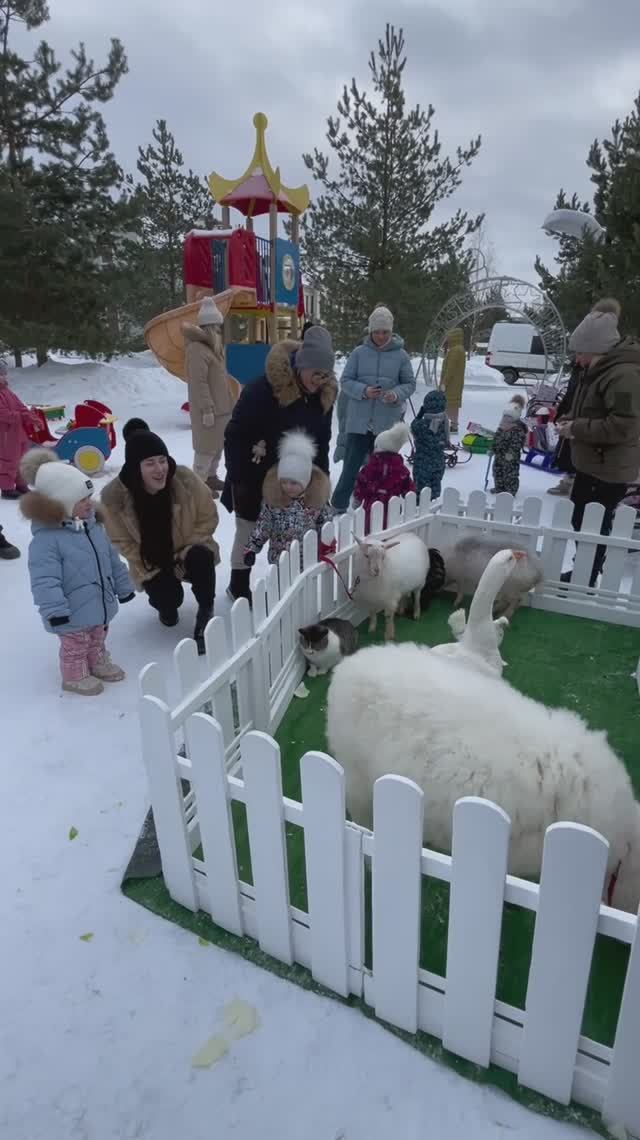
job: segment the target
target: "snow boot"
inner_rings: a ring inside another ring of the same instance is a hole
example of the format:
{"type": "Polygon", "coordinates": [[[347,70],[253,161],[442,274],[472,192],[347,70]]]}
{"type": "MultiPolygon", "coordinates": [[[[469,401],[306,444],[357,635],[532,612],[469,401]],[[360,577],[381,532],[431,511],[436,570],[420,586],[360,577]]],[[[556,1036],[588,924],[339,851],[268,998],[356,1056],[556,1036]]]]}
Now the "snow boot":
{"type": "Polygon", "coordinates": [[[92,696],[98,695],[103,692],[104,687],[101,681],[97,677],[89,676],[76,681],[63,681],[61,690],[79,695],[92,696]]]}
{"type": "Polygon", "coordinates": [[[248,601],[251,608],[252,606],[252,599],[250,587],[250,577],[251,571],[249,567],[248,569],[232,569],[231,574],[230,581],[227,589],[227,593],[232,602],[245,597],[248,601]]]}
{"type": "Polygon", "coordinates": [[[90,667],[91,676],[104,682],[111,683],[118,682],[124,680],[126,675],[123,669],[113,662],[108,652],[105,651],[100,661],[96,664],[90,667]]]}
{"type": "Polygon", "coordinates": [[[6,540],[3,533],[2,528],[0,528],[0,558],[6,560],[12,560],[20,557],[20,552],[18,548],[6,540]]]}
{"type": "Polygon", "coordinates": [[[179,619],[178,611],[159,611],[159,619],[162,625],[169,627],[175,627],[178,623],[179,619]]]}
{"type": "Polygon", "coordinates": [[[557,485],[548,489],[547,493],[551,495],[560,496],[570,496],[574,480],[572,476],[564,475],[557,485]]]}
{"type": "Polygon", "coordinates": [[[197,645],[198,655],[203,656],[205,653],[205,640],[204,636],[206,628],[213,615],[213,607],[199,607],[197,613],[195,627],[193,637],[197,645]]]}

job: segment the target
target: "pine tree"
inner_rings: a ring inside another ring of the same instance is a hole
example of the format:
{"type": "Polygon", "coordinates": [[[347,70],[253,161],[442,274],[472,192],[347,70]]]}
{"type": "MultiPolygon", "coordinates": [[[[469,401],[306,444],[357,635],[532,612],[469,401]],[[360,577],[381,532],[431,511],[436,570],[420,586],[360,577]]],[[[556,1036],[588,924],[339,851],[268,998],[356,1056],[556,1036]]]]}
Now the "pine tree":
{"type": "Polygon", "coordinates": [[[121,42],[113,38],[106,63],[98,68],[87,55],[83,43],[71,52],[72,64],[63,72],[50,46],[42,41],[27,60],[12,48],[12,33],[18,24],[33,32],[50,18],[45,0],[0,0],[0,338],[16,350],[35,347],[42,362],[50,345],[93,353],[112,351],[114,346],[109,323],[109,273],[104,271],[104,251],[109,249],[127,206],[118,192],[123,177],[109,147],[104,121],[96,106],[109,100],[128,66],[121,42]]]}
{"type": "Polygon", "coordinates": [[[182,250],[185,233],[198,224],[212,225],[213,219],[213,204],[205,181],[189,170],[185,171],[183,157],[165,120],[158,120],[153,130],[153,141],[145,147],[139,147],[137,169],[143,180],[135,187],[135,204],[138,215],[141,240],[140,254],[143,262],[141,281],[146,281],[145,304],[148,316],[183,304],[182,250]]]}
{"type": "Polygon", "coordinates": [[[631,112],[622,123],[618,120],[612,126],[610,137],[601,142],[596,139],[589,150],[587,161],[594,187],[593,204],[581,202],[575,193],[570,200],[562,190],[556,201],[556,208],[566,207],[591,212],[606,231],[606,241],[602,245],[587,237],[581,240],[564,237],[558,238],[557,273],[553,273],[537,258],[536,268],[542,283],[557,305],[568,328],[573,328],[598,297],[615,295],[622,303],[622,328],[640,334],[640,94],[635,100],[631,112]]]}
{"type": "Polygon", "coordinates": [[[407,109],[403,83],[406,58],[403,32],[387,24],[385,35],[368,61],[373,94],[359,88],[354,78],[337,104],[338,116],[328,118],[327,140],[336,166],[330,169],[330,158],[317,149],[303,161],[324,190],[303,219],[301,242],[304,274],[323,292],[324,316],[340,348],[350,348],[361,335],[364,320],[380,295],[387,297],[409,348],[422,348],[430,314],[438,308],[447,289],[453,290],[464,277],[469,256],[464,251],[465,238],[475,230],[481,219],[471,219],[459,209],[448,221],[429,227],[436,205],[450,197],[460,185],[462,171],[480,151],[479,136],[452,159],[442,154],[442,145],[433,124],[434,107],[407,109]]]}

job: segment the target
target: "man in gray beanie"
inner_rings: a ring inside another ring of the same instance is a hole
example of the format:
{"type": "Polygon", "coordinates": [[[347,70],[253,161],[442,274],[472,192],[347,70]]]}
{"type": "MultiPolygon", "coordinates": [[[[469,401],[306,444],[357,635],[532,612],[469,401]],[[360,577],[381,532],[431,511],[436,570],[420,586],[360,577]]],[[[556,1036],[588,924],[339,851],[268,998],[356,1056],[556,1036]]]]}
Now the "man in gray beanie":
{"type": "MultiPolygon", "coordinates": [[[[601,533],[610,534],[615,510],[625,494],[629,483],[636,481],[640,467],[640,341],[635,337],[621,338],[618,328],[620,305],[614,298],[598,301],[572,334],[568,343],[577,365],[585,369],[584,379],[577,386],[570,411],[557,425],[559,436],[570,441],[572,462],[576,472],[571,498],[574,505],[572,524],[575,531],[581,528],[586,506],[590,502],[600,503],[605,509],[601,533]]],[[[598,545],[589,583],[594,587],[604,564],[606,548],[598,545]]],[[[571,581],[571,571],[561,575],[564,581],[571,581]]]]}

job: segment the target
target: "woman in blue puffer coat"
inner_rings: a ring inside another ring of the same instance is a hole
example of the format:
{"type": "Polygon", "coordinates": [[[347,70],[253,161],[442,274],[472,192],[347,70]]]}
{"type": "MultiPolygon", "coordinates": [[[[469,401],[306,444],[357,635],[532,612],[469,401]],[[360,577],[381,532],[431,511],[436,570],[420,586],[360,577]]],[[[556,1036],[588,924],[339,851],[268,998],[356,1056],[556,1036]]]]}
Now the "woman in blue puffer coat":
{"type": "Polygon", "coordinates": [[[60,641],[60,663],[63,690],[81,695],[96,695],[103,691],[103,683],[124,680],[124,671],[112,662],[105,645],[109,625],[119,608],[118,603],[132,600],[134,590],[125,566],[109,540],[92,504],[93,484],[82,471],[57,459],[53,453],[44,449],[32,449],[21,461],[21,474],[25,482],[35,488],[21,498],[21,511],[33,526],[28,558],[32,595],[46,630],[57,635],[60,641]]]}
{"type": "Polygon", "coordinates": [[[344,455],[342,473],[333,495],[332,505],[336,511],[343,512],[347,509],[359,470],[372,452],[376,436],[404,419],[406,402],[415,391],[416,383],[410,359],[403,347],[403,339],[393,333],[393,314],[385,306],[377,306],[368,321],[369,336],[350,354],[341,377],[338,410],[339,444],[344,440],[344,455]]]}

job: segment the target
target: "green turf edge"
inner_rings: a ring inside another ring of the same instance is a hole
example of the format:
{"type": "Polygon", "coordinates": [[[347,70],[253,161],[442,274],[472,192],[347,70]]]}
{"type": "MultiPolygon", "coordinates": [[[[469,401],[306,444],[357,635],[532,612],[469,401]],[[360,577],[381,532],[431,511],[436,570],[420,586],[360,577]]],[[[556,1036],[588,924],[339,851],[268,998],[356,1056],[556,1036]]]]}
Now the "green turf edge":
{"type": "Polygon", "coordinates": [[[437,1038],[421,1031],[414,1036],[376,1018],[374,1011],[361,999],[354,997],[344,999],[315,982],[307,969],[296,964],[289,966],[263,952],[252,938],[235,936],[218,926],[202,911],[194,913],[172,900],[161,875],[153,880],[126,880],[121,888],[125,896],[151,912],[174,923],[197,936],[225,950],[239,955],[249,962],[307,990],[359,1011],[366,1017],[430,1058],[445,1065],[463,1077],[484,1085],[492,1085],[533,1112],[558,1121],[587,1128],[606,1138],[608,1132],[597,1112],[574,1105],[563,1106],[518,1084],[516,1076],[492,1064],[487,1070],[449,1053],[437,1038]]]}

